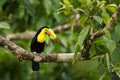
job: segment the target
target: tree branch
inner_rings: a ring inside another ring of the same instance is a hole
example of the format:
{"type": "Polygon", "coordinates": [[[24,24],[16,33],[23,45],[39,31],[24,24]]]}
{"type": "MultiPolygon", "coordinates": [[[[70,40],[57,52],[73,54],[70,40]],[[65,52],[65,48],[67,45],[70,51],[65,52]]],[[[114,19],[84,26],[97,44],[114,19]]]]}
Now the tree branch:
{"type": "Polygon", "coordinates": [[[117,10],[113,15],[112,15],[107,25],[100,31],[98,31],[92,34],[91,37],[92,38],[96,37],[94,38],[96,38],[104,34],[106,30],[110,29],[110,28],[117,18],[118,14],[119,16],[120,10],[120,3],[117,10]]]}
{"type": "MultiPolygon", "coordinates": [[[[8,34],[6,38],[9,40],[18,40],[32,38],[35,34],[37,32],[33,31],[24,31],[26,32],[12,34],[8,34]]],[[[71,27],[71,25],[69,24],[61,24],[63,25],[59,25],[53,28],[53,30],[55,33],[59,33],[63,31],[69,30],[71,27]]],[[[76,29],[79,25],[78,18],[79,20],[80,15],[78,14],[76,14],[75,17],[76,24],[74,24],[73,28],[76,29]]]]}
{"type": "Polygon", "coordinates": [[[93,29],[91,29],[89,37],[85,40],[84,48],[82,50],[81,54],[78,55],[81,56],[85,58],[86,59],[90,59],[89,56],[89,54],[88,53],[90,48],[93,41],[94,40],[99,37],[103,35],[104,33],[105,35],[105,31],[109,29],[110,29],[110,28],[115,21],[116,18],[117,20],[117,17],[120,12],[120,3],[117,10],[113,15],[112,15],[107,25],[101,30],[93,33],[93,29]]]}
{"type": "Polygon", "coordinates": [[[0,37],[0,46],[6,48],[12,52],[12,54],[14,54],[20,61],[23,60],[28,60],[32,61],[33,60],[37,62],[72,62],[73,57],[74,53],[62,53],[56,54],[58,53],[52,54],[38,54],[30,52],[29,52],[18,46],[12,42],[1,36],[0,37]]]}
{"type": "MultiPolygon", "coordinates": [[[[6,38],[10,40],[18,40],[32,38],[35,34],[37,32],[33,31],[24,31],[26,32],[12,34],[8,34],[6,38]]],[[[59,33],[63,31],[69,30],[70,29],[70,25],[68,24],[63,24],[65,25],[60,25],[55,27],[54,29],[53,27],[53,30],[55,33],[59,33]]],[[[75,24],[74,27],[75,28],[79,25],[77,24],[75,24]]]]}

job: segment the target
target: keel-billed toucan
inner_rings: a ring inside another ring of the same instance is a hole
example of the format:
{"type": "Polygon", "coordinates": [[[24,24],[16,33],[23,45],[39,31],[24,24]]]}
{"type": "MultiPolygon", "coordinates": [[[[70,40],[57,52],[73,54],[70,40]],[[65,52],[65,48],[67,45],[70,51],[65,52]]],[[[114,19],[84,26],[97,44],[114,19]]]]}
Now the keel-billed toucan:
{"type": "MultiPolygon", "coordinates": [[[[31,51],[36,53],[40,53],[43,52],[44,49],[45,41],[49,39],[49,35],[50,37],[50,38],[55,40],[56,42],[56,36],[54,32],[51,30],[53,29],[51,29],[46,26],[42,27],[38,30],[36,34],[33,38],[31,44],[31,51]]],[[[32,70],[34,71],[38,71],[39,69],[39,62],[36,62],[32,61],[32,70]]]]}

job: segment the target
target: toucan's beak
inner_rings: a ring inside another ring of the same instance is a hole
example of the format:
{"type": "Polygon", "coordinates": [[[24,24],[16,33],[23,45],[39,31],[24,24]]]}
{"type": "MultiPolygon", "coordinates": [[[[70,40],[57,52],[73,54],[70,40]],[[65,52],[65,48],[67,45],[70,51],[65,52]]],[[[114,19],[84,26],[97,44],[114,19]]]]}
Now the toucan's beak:
{"type": "Polygon", "coordinates": [[[50,37],[51,33],[49,30],[47,33],[50,37]]]}
{"type": "Polygon", "coordinates": [[[54,40],[55,43],[57,40],[56,34],[54,33],[52,29],[48,29],[47,33],[50,37],[50,38],[54,40]]]}

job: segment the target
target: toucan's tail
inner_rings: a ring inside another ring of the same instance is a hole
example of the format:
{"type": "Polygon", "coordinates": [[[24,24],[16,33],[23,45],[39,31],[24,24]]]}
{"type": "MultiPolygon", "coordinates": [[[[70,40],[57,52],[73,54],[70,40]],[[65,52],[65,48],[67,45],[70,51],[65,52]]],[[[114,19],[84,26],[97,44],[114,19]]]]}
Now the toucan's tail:
{"type": "Polygon", "coordinates": [[[32,61],[32,70],[34,71],[38,71],[39,69],[39,62],[36,62],[32,61]]]}

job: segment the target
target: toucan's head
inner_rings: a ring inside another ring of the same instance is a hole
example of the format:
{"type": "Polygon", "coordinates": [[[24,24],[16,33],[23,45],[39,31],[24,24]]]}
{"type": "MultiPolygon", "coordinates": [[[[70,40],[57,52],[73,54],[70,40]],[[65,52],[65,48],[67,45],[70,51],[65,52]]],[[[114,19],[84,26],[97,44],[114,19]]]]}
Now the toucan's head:
{"type": "Polygon", "coordinates": [[[45,26],[46,27],[43,27],[38,31],[37,36],[37,42],[42,43],[43,43],[50,38],[48,37],[51,36],[49,37],[55,41],[57,40],[56,36],[52,29],[49,28],[45,26]]]}

